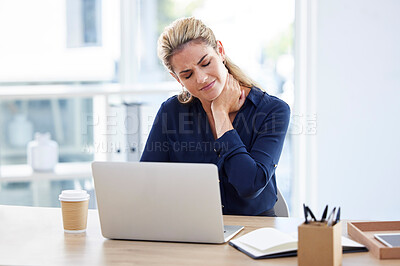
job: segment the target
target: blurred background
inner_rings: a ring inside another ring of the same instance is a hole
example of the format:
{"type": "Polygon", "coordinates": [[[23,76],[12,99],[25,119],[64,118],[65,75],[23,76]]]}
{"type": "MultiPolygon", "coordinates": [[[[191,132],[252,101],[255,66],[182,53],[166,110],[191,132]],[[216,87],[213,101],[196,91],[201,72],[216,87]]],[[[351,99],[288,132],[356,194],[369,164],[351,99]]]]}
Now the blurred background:
{"type": "MultiPolygon", "coordinates": [[[[171,0],[0,0],[0,204],[59,207],[58,195],[62,189],[82,188],[94,195],[89,163],[94,160],[135,161],[139,159],[157,111],[163,101],[180,90],[180,86],[163,67],[156,54],[157,39],[166,25],[183,16],[194,16],[203,20],[214,32],[225,48],[227,55],[269,93],[282,99],[290,105],[292,112],[291,122],[277,172],[277,183],[289,206],[292,216],[301,216],[300,207],[303,202],[321,211],[326,204],[342,206],[343,216],[358,219],[400,219],[400,196],[393,188],[399,185],[399,126],[395,114],[399,113],[400,70],[399,66],[400,22],[396,12],[400,11],[400,2],[393,0],[344,1],[246,0],[197,0],[191,1],[171,0]],[[37,132],[49,132],[59,146],[59,163],[53,173],[39,173],[31,171],[27,164],[27,146],[37,132]]],[[[91,208],[96,208],[95,200],[91,200],[91,208]]]]}

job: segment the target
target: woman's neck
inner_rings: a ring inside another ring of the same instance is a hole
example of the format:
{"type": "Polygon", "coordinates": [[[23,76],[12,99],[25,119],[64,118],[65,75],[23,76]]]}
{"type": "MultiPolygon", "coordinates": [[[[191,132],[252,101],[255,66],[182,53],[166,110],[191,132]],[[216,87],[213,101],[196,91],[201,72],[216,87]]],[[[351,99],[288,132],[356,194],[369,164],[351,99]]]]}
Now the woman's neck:
{"type": "MultiPolygon", "coordinates": [[[[211,105],[212,101],[203,100],[199,99],[205,112],[208,114],[212,115],[211,105]]],[[[241,89],[245,91],[245,97],[247,97],[249,93],[251,90],[252,89],[244,86],[241,86],[241,89]]]]}
{"type": "Polygon", "coordinates": [[[207,113],[205,114],[210,114],[212,113],[211,108],[211,104],[212,102],[204,100],[199,99],[205,112],[207,113]]]}

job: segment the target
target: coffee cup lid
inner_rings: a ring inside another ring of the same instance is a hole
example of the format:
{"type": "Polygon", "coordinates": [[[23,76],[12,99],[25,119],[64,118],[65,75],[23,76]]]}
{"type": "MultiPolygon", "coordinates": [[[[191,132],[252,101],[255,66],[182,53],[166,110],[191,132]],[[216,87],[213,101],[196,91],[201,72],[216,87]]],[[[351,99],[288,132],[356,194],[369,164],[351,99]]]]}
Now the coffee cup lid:
{"type": "Polygon", "coordinates": [[[87,200],[91,197],[90,196],[85,190],[63,190],[59,196],[59,200],[62,201],[68,201],[72,202],[77,201],[82,201],[87,200]]]}

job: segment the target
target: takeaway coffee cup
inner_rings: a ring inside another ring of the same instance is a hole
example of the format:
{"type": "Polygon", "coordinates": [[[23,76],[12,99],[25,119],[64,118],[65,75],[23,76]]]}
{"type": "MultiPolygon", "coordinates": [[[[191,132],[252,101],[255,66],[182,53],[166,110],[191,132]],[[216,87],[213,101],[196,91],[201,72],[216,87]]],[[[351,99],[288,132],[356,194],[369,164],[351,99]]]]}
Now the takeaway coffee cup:
{"type": "Polygon", "coordinates": [[[90,195],[84,190],[65,190],[59,195],[59,199],[61,203],[64,231],[68,233],[81,233],[86,231],[87,222],[88,206],[90,195]]]}

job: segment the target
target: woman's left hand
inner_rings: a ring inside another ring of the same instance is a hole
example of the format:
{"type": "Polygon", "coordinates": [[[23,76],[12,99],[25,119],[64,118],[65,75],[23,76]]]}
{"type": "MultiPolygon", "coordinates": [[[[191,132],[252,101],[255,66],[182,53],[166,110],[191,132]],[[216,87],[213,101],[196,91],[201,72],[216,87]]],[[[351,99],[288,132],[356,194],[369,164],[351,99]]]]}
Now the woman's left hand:
{"type": "Polygon", "coordinates": [[[225,85],[221,93],[211,104],[211,109],[213,113],[221,112],[227,115],[231,113],[237,112],[241,108],[244,103],[245,99],[245,91],[241,87],[239,83],[232,75],[228,73],[225,85]]]}
{"type": "Polygon", "coordinates": [[[245,91],[241,88],[239,83],[232,75],[228,73],[225,85],[221,93],[211,104],[211,109],[215,125],[216,137],[219,138],[226,132],[234,128],[229,115],[238,111],[242,106],[246,98],[245,91]]]}

